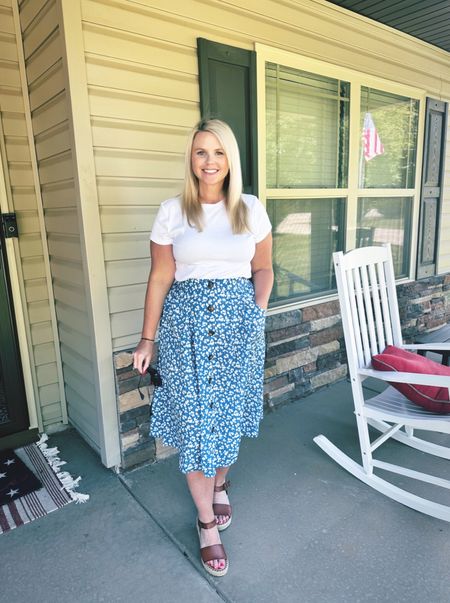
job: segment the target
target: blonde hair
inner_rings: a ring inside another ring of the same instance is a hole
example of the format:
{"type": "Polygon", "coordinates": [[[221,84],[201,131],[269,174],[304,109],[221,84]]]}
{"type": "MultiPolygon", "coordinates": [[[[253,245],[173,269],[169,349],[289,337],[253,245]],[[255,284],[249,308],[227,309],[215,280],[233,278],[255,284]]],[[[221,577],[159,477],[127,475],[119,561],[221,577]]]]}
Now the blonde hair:
{"type": "Polygon", "coordinates": [[[234,234],[241,234],[249,230],[248,223],[248,209],[242,198],[242,177],[239,150],[235,136],[228,124],[218,119],[203,119],[194,127],[188,138],[185,157],[185,176],[184,189],[182,195],[182,209],[187,218],[189,224],[202,232],[202,224],[203,210],[199,198],[199,184],[198,179],[193,172],[191,159],[192,149],[195,137],[200,132],[209,132],[216,136],[225,153],[229,167],[229,172],[224,182],[225,203],[231,226],[234,234]]]}

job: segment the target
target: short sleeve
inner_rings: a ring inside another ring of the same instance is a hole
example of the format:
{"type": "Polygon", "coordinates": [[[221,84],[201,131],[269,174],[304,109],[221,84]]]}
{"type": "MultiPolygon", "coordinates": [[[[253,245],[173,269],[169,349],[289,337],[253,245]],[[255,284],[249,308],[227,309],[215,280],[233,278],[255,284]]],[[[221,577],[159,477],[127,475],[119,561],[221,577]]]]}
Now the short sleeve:
{"type": "Polygon", "coordinates": [[[251,217],[252,231],[254,235],[256,243],[258,243],[264,239],[272,230],[272,226],[268,216],[265,208],[258,198],[255,198],[255,202],[251,210],[252,215],[251,217]]]}
{"type": "Polygon", "coordinates": [[[169,245],[173,243],[173,240],[170,234],[169,215],[168,209],[163,202],[160,207],[158,211],[151,231],[150,240],[158,244],[163,245],[169,245]]]}

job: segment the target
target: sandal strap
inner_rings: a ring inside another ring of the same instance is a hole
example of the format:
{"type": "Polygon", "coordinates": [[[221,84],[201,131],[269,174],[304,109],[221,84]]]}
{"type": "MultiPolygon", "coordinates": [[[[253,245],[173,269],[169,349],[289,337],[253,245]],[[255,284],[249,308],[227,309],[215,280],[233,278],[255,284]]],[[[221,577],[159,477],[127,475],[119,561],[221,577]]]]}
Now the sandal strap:
{"type": "Polygon", "coordinates": [[[201,529],[210,529],[216,527],[217,527],[217,523],[215,519],[210,522],[206,523],[203,522],[198,519],[198,524],[201,529]]]}
{"type": "Polygon", "coordinates": [[[200,551],[202,561],[206,563],[206,562],[216,560],[223,559],[227,560],[227,556],[224,548],[222,544],[216,544],[201,548],[200,551]]]}
{"type": "Polygon", "coordinates": [[[232,513],[232,509],[231,505],[227,504],[217,503],[213,503],[213,511],[215,515],[219,515],[230,516],[231,518],[232,513]]]}
{"type": "Polygon", "coordinates": [[[218,486],[214,486],[214,491],[216,492],[220,492],[225,490],[227,492],[231,485],[229,479],[222,484],[223,485],[218,486]]]}

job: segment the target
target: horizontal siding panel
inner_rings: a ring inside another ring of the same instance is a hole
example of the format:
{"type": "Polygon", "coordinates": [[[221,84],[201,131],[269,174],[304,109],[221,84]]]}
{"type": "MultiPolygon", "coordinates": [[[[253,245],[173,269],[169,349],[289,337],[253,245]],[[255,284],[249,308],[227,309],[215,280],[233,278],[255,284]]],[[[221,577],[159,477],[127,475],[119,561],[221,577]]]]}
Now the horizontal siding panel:
{"type": "Polygon", "coordinates": [[[35,258],[24,258],[22,263],[23,275],[25,280],[32,279],[41,278],[45,278],[45,266],[42,257],[35,258]]]}
{"type": "Polygon", "coordinates": [[[58,95],[65,87],[65,83],[62,62],[60,58],[57,63],[35,81],[29,88],[30,107],[32,111],[43,105],[48,100],[58,95]]]}
{"type": "Polygon", "coordinates": [[[148,258],[150,254],[150,246],[149,233],[136,233],[131,234],[103,234],[103,245],[105,261],[116,260],[121,260],[139,258],[148,258]]]}
{"type": "Polygon", "coordinates": [[[53,342],[53,333],[51,323],[39,323],[31,326],[31,335],[32,341],[35,346],[42,344],[53,342]]]}
{"type": "Polygon", "coordinates": [[[66,282],[61,282],[57,279],[54,278],[54,296],[58,303],[58,318],[64,322],[66,322],[78,330],[87,334],[89,333],[89,329],[86,325],[86,317],[84,317],[84,312],[86,312],[86,299],[84,289],[71,285],[66,282]],[[73,324],[71,321],[70,315],[73,309],[75,310],[73,324]],[[83,328],[78,328],[76,327],[81,324],[83,328]],[[64,304],[64,313],[61,305],[64,304]]]}
{"type": "Polygon", "coordinates": [[[5,136],[27,136],[27,130],[26,121],[23,113],[17,112],[10,112],[2,111],[2,123],[5,136]]]}
{"type": "Polygon", "coordinates": [[[33,174],[28,163],[12,162],[9,165],[9,169],[10,183],[12,187],[21,186],[33,186],[34,184],[33,174]]]}
{"type": "Polygon", "coordinates": [[[61,260],[53,258],[52,263],[52,272],[53,278],[58,280],[61,284],[65,282],[80,287],[84,287],[84,281],[83,268],[81,262],[73,262],[61,260]]]}
{"type": "Polygon", "coordinates": [[[71,330],[72,330],[88,339],[89,339],[92,334],[90,325],[88,323],[85,313],[77,309],[66,304],[66,298],[59,300],[59,298],[55,297],[56,312],[59,323],[70,326],[71,330]]]}
{"type": "Polygon", "coordinates": [[[23,42],[25,58],[28,59],[32,53],[36,51],[42,43],[57,27],[58,21],[56,9],[56,4],[55,0],[48,0],[43,8],[32,22],[23,35],[23,42]]]}
{"type": "Polygon", "coordinates": [[[72,349],[62,344],[61,349],[61,354],[63,362],[65,365],[69,366],[80,375],[85,375],[89,382],[94,383],[94,374],[92,366],[92,363],[82,356],[78,354],[72,349]]]}
{"type": "Polygon", "coordinates": [[[87,359],[90,362],[92,362],[91,344],[90,338],[85,336],[73,329],[68,325],[63,323],[59,323],[60,342],[68,348],[73,350],[80,356],[87,359]]]}
{"type": "Polygon", "coordinates": [[[69,127],[68,122],[63,122],[35,137],[36,151],[37,157],[39,161],[44,159],[70,150],[71,146],[69,127]]]}
{"type": "Polygon", "coordinates": [[[45,385],[39,388],[41,396],[42,404],[43,409],[48,406],[52,406],[56,404],[60,404],[60,395],[59,388],[57,384],[48,384],[50,385],[45,385]]]}
{"type": "Polygon", "coordinates": [[[35,136],[56,125],[67,120],[67,113],[66,96],[65,91],[61,91],[56,97],[47,100],[47,102],[33,112],[33,129],[35,136]]]}
{"type": "Polygon", "coordinates": [[[28,308],[30,323],[31,324],[39,323],[47,321],[51,321],[51,316],[49,304],[48,299],[44,299],[44,300],[32,302],[28,304],[28,308]]]}
{"type": "Polygon", "coordinates": [[[46,343],[34,346],[34,357],[36,366],[39,366],[45,364],[56,361],[55,348],[53,342],[51,343],[46,343]]]}
{"type": "Polygon", "coordinates": [[[37,210],[33,211],[29,210],[30,211],[17,211],[17,221],[19,232],[22,235],[31,234],[35,233],[40,232],[40,224],[38,215],[37,210]]]}
{"type": "Polygon", "coordinates": [[[40,234],[36,234],[24,235],[20,234],[19,241],[19,245],[21,257],[25,258],[37,256],[43,254],[42,242],[40,234]]]}
{"type": "Polygon", "coordinates": [[[20,74],[17,63],[6,61],[1,59],[4,57],[0,57],[0,63],[1,85],[20,89],[21,85],[20,74]]]}
{"type": "Polygon", "coordinates": [[[34,210],[37,206],[37,200],[35,190],[33,186],[23,187],[25,186],[15,186],[12,190],[13,197],[14,207],[16,211],[24,210],[34,210]]]}
{"type": "Polygon", "coordinates": [[[67,180],[73,178],[73,164],[71,152],[66,152],[66,153],[44,160],[39,163],[39,169],[41,184],[43,185],[67,180]]]}
{"type": "MultiPolygon", "coordinates": [[[[30,153],[28,144],[28,140],[26,138],[12,137],[5,137],[6,149],[6,154],[9,161],[30,162],[30,153]]],[[[31,169],[31,165],[29,162],[29,169],[31,169]]]]}
{"type": "Polygon", "coordinates": [[[78,235],[78,215],[76,209],[72,208],[67,208],[55,209],[46,209],[45,214],[45,219],[47,230],[52,233],[52,235],[58,234],[59,235],[63,234],[74,235],[78,235]]]}
{"type": "Polygon", "coordinates": [[[95,150],[95,157],[96,171],[98,176],[132,177],[177,178],[182,178],[184,174],[184,156],[181,154],[170,154],[130,151],[115,151],[103,149],[99,150],[95,150]]]}
{"type": "Polygon", "coordinates": [[[14,24],[12,12],[11,8],[5,7],[0,7],[0,32],[8,34],[14,34],[14,24]]]}
{"type": "MultiPolygon", "coordinates": [[[[145,37],[150,33],[159,40],[176,40],[180,46],[195,49],[195,40],[197,36],[212,34],[219,29],[217,22],[223,25],[224,21],[215,21],[215,27],[205,25],[205,6],[203,6],[203,16],[196,22],[195,27],[185,19],[172,15],[167,12],[168,5],[163,9],[165,18],[161,18],[161,11],[147,9],[136,4],[132,5],[122,2],[108,3],[108,5],[91,0],[82,0],[82,12],[83,20],[89,23],[98,24],[141,35],[145,37]]],[[[209,5],[206,10],[210,13],[209,5]]]]}
{"type": "Polygon", "coordinates": [[[77,392],[83,399],[90,403],[90,405],[95,405],[95,391],[93,383],[87,381],[86,376],[80,375],[70,366],[64,364],[64,372],[65,382],[72,390],[77,392]]]}
{"type": "Polygon", "coordinates": [[[48,302],[48,292],[46,279],[33,279],[25,282],[25,290],[26,298],[28,302],[35,302],[47,300],[48,302]]]}
{"type": "Polygon", "coordinates": [[[106,234],[117,233],[124,233],[143,232],[150,233],[151,227],[157,212],[158,208],[141,206],[135,207],[124,207],[113,206],[109,207],[101,207],[100,214],[102,228],[102,232],[106,234]]]}
{"type": "Polygon", "coordinates": [[[136,34],[119,29],[100,26],[89,23],[85,23],[83,28],[85,52],[108,57],[116,57],[138,63],[143,63],[167,69],[174,69],[192,75],[197,75],[197,57],[196,50],[190,47],[186,47],[171,41],[162,40],[149,36],[154,31],[150,30],[144,35],[136,34]]]}
{"type": "Polygon", "coordinates": [[[99,434],[97,425],[98,423],[98,418],[95,423],[93,422],[96,416],[96,410],[85,404],[87,403],[70,388],[66,386],[66,396],[69,402],[68,413],[70,423],[82,434],[95,449],[99,452],[99,434]]]}
{"type": "Polygon", "coordinates": [[[55,363],[50,363],[37,367],[37,380],[39,386],[49,385],[58,383],[58,377],[57,368],[55,363]]]}
{"type": "MultiPolygon", "coordinates": [[[[11,34],[0,33],[0,58],[11,61],[18,61],[18,58],[16,45],[15,36],[11,34]]],[[[1,19],[1,12],[0,17],[1,19]]]]}
{"type": "MultiPolygon", "coordinates": [[[[133,333],[137,333],[141,328],[143,320],[143,308],[130,311],[112,314],[111,317],[111,329],[113,338],[123,337],[133,333]]],[[[142,307],[143,305],[143,298],[142,300],[142,307]]]]}
{"type": "Polygon", "coordinates": [[[92,116],[99,116],[122,119],[125,114],[129,119],[181,126],[190,127],[200,118],[198,103],[164,98],[143,94],[125,92],[116,90],[89,86],[89,97],[92,116]]]}
{"type": "Polygon", "coordinates": [[[35,19],[38,14],[45,6],[47,0],[24,0],[23,2],[19,2],[20,6],[20,15],[21,27],[22,31],[29,27],[30,23],[35,19]]]}
{"type": "Polygon", "coordinates": [[[131,349],[136,347],[139,342],[141,330],[140,326],[137,332],[123,337],[113,338],[113,352],[120,351],[126,349],[131,349]]]}
{"type": "Polygon", "coordinates": [[[0,82],[0,96],[1,102],[2,112],[14,113],[22,115],[24,110],[23,101],[21,90],[2,88],[1,81],[0,82]]]}
{"type": "Polygon", "coordinates": [[[52,183],[42,186],[42,198],[44,209],[57,208],[74,208],[76,205],[76,192],[73,178],[70,178],[64,181],[56,183],[52,183]]]}
{"type": "Polygon", "coordinates": [[[78,235],[71,236],[65,236],[49,233],[48,236],[48,245],[50,258],[54,257],[60,260],[67,260],[81,263],[81,253],[79,237],[78,235]]]}
{"type": "Polygon", "coordinates": [[[146,258],[129,261],[115,261],[106,263],[106,269],[107,285],[110,287],[118,287],[126,285],[132,285],[138,283],[147,283],[150,266],[150,260],[146,258]]]}
{"type": "Polygon", "coordinates": [[[106,147],[118,149],[123,149],[166,152],[177,153],[184,153],[186,138],[191,128],[180,128],[165,126],[161,126],[157,124],[148,124],[141,122],[133,122],[126,120],[104,120],[98,118],[93,120],[92,124],[93,144],[97,147],[106,147]]]}
{"type": "Polygon", "coordinates": [[[97,185],[99,205],[154,205],[159,207],[162,200],[174,197],[179,194],[183,186],[183,179],[176,180],[174,179],[167,180],[151,179],[125,179],[102,177],[97,178],[97,185]]]}
{"type": "MultiPolygon", "coordinates": [[[[46,428],[51,425],[57,424],[62,422],[61,405],[59,401],[50,405],[43,406],[42,411],[42,416],[45,429],[46,428]]],[[[41,389],[45,389],[43,387],[39,390],[41,394],[41,389]]],[[[56,387],[54,386],[44,386],[47,387],[56,387]]]]}
{"type": "Polygon", "coordinates": [[[143,284],[131,285],[120,287],[115,287],[109,288],[108,293],[109,305],[111,314],[123,312],[127,312],[131,310],[135,310],[143,308],[146,289],[146,283],[143,284]]]}
{"type": "Polygon", "coordinates": [[[89,84],[123,90],[159,96],[188,101],[199,102],[198,79],[196,75],[183,73],[178,71],[151,67],[136,63],[91,56],[86,56],[86,66],[87,80],[89,84]]]}
{"type": "Polygon", "coordinates": [[[61,54],[59,31],[55,30],[49,37],[27,62],[26,67],[28,83],[31,84],[53,66],[58,61],[61,54]]]}

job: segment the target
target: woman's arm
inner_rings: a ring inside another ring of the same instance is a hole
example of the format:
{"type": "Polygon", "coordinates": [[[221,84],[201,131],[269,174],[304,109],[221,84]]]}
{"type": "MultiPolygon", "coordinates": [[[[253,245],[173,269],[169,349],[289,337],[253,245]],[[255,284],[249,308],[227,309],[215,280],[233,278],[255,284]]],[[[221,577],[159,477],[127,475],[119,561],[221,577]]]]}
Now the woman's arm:
{"type": "Polygon", "coordinates": [[[155,344],[147,339],[155,339],[156,332],[161,315],[165,298],[173,282],[175,273],[175,263],[173,255],[172,245],[161,245],[151,242],[151,268],[147,286],[144,310],[144,319],[142,333],[143,339],[139,343],[133,355],[134,361],[134,368],[138,370],[143,375],[150,364],[155,344]]]}
{"type": "Polygon", "coordinates": [[[256,244],[256,251],[251,263],[252,276],[255,293],[255,301],[261,308],[266,309],[272,288],[274,278],[272,264],[272,236],[270,232],[263,240],[256,244]]]}

